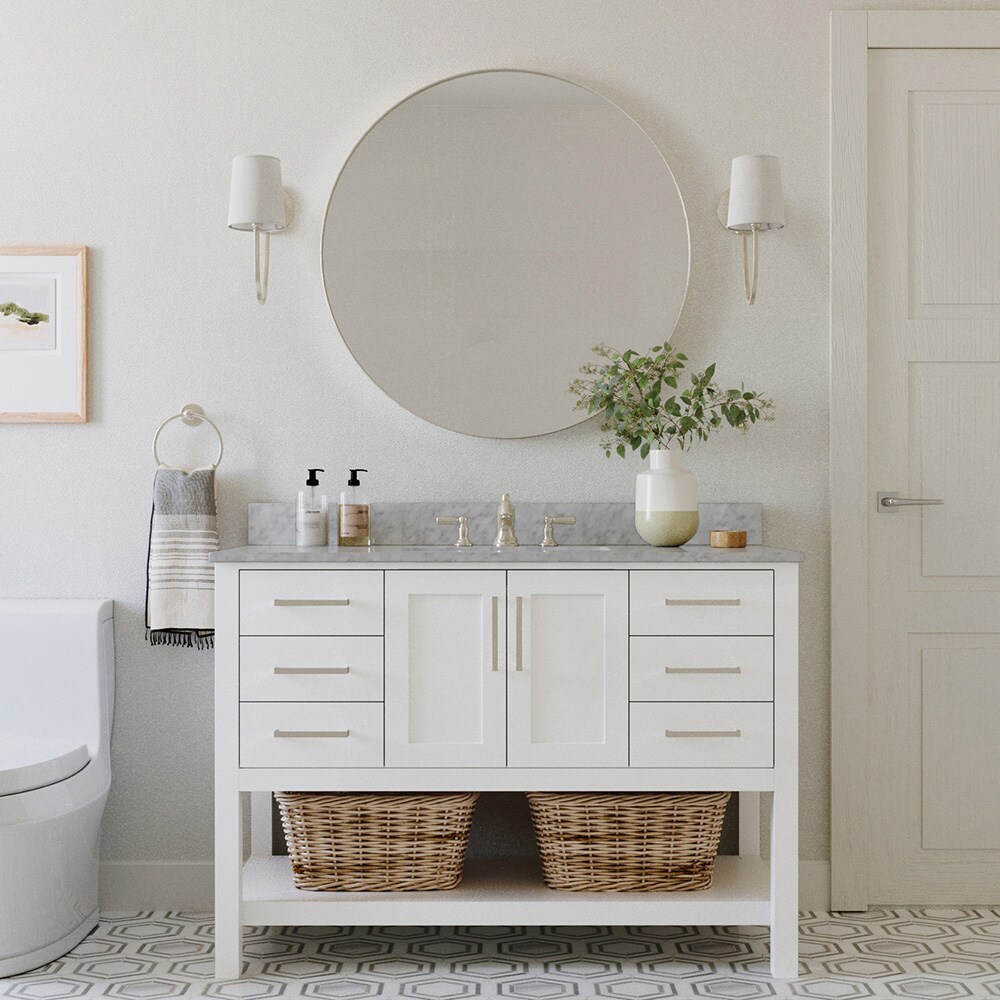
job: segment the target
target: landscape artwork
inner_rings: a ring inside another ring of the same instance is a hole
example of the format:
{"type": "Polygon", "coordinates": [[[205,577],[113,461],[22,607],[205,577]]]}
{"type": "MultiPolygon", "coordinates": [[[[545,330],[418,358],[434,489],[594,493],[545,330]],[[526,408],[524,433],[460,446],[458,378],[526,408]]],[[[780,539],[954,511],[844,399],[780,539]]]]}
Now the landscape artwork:
{"type": "Polygon", "coordinates": [[[56,277],[51,275],[22,275],[6,273],[0,275],[0,351],[41,350],[53,350],[56,346],[55,304],[56,300],[56,277]]]}

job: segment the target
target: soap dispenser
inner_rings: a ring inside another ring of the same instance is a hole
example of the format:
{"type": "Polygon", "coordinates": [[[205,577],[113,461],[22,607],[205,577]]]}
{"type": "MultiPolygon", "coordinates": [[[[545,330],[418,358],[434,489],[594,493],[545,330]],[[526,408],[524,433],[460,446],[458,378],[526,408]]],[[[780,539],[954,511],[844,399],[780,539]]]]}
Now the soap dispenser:
{"type": "Polygon", "coordinates": [[[342,493],[338,513],[338,545],[345,546],[366,547],[370,545],[370,503],[366,495],[362,493],[358,474],[362,472],[368,473],[366,469],[351,469],[347,487],[342,493]]]}
{"type": "Polygon", "coordinates": [[[296,516],[296,545],[300,547],[314,547],[328,545],[328,497],[324,494],[317,494],[318,481],[317,473],[326,471],[322,469],[309,469],[306,481],[306,489],[298,493],[296,516]]]}

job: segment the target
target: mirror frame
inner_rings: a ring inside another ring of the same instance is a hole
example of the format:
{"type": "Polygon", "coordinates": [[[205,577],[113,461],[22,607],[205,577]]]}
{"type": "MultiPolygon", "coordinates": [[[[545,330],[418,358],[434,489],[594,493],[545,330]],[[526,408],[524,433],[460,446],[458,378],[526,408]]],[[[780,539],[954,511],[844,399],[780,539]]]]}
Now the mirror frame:
{"type": "Polygon", "coordinates": [[[534,75],[573,85],[593,95],[608,104],[630,121],[646,139],[659,156],[678,197],[687,237],[687,258],[684,288],[671,329],[663,334],[666,341],[672,335],[683,311],[690,285],[691,263],[691,234],[687,208],[675,176],[663,152],[647,131],[633,116],[614,101],[592,87],[553,73],[538,70],[507,67],[498,67],[461,72],[429,82],[398,100],[372,122],[355,143],[341,165],[324,208],[320,242],[320,263],[324,295],[338,335],[354,361],[374,385],[397,406],[413,416],[443,430],[479,439],[504,441],[527,440],[561,432],[594,418],[598,414],[586,414],[559,427],[532,434],[502,437],[479,434],[447,427],[411,410],[394,398],[359,360],[340,327],[329,291],[324,250],[331,205],[342,176],[356,151],[381,122],[409,100],[439,85],[474,76],[497,73],[514,73],[534,75]]]}

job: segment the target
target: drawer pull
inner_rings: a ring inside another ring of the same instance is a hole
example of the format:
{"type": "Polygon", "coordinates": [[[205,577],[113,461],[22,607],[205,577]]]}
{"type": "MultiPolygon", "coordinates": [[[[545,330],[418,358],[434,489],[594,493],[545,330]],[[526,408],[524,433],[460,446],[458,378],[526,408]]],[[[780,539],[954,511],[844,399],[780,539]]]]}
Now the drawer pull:
{"type": "Polygon", "coordinates": [[[345,675],[350,673],[350,667],[287,667],[277,666],[273,668],[273,673],[277,675],[297,674],[316,675],[345,675]]]}
{"type": "Polygon", "coordinates": [[[350,730],[338,731],[292,731],[275,729],[272,734],[276,738],[348,738],[350,735],[350,730]]]}
{"type": "Polygon", "coordinates": [[[736,607],[741,606],[741,599],[675,599],[665,598],[665,605],[670,606],[722,607],[736,607]]]}
{"type": "Polygon", "coordinates": [[[703,731],[681,731],[665,729],[665,737],[670,738],[740,738],[742,734],[741,729],[729,730],[703,731]]]}
{"type": "Polygon", "coordinates": [[[669,665],[664,667],[664,672],[668,674],[741,674],[741,666],[723,667],[674,667],[669,665]]]}
{"type": "Polygon", "coordinates": [[[345,607],[350,605],[350,599],[279,599],[275,598],[273,602],[274,607],[345,607]]]}

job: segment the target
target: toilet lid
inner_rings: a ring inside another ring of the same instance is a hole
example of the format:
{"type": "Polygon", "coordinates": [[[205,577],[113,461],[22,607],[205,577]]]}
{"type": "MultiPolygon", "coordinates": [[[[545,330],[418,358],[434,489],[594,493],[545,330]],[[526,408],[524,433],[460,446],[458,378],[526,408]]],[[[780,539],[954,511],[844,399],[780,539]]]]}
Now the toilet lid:
{"type": "Polygon", "coordinates": [[[0,736],[0,796],[15,794],[47,786],[63,780],[80,771],[89,761],[89,753],[86,745],[67,745],[66,741],[50,740],[18,736],[0,736]]]}

